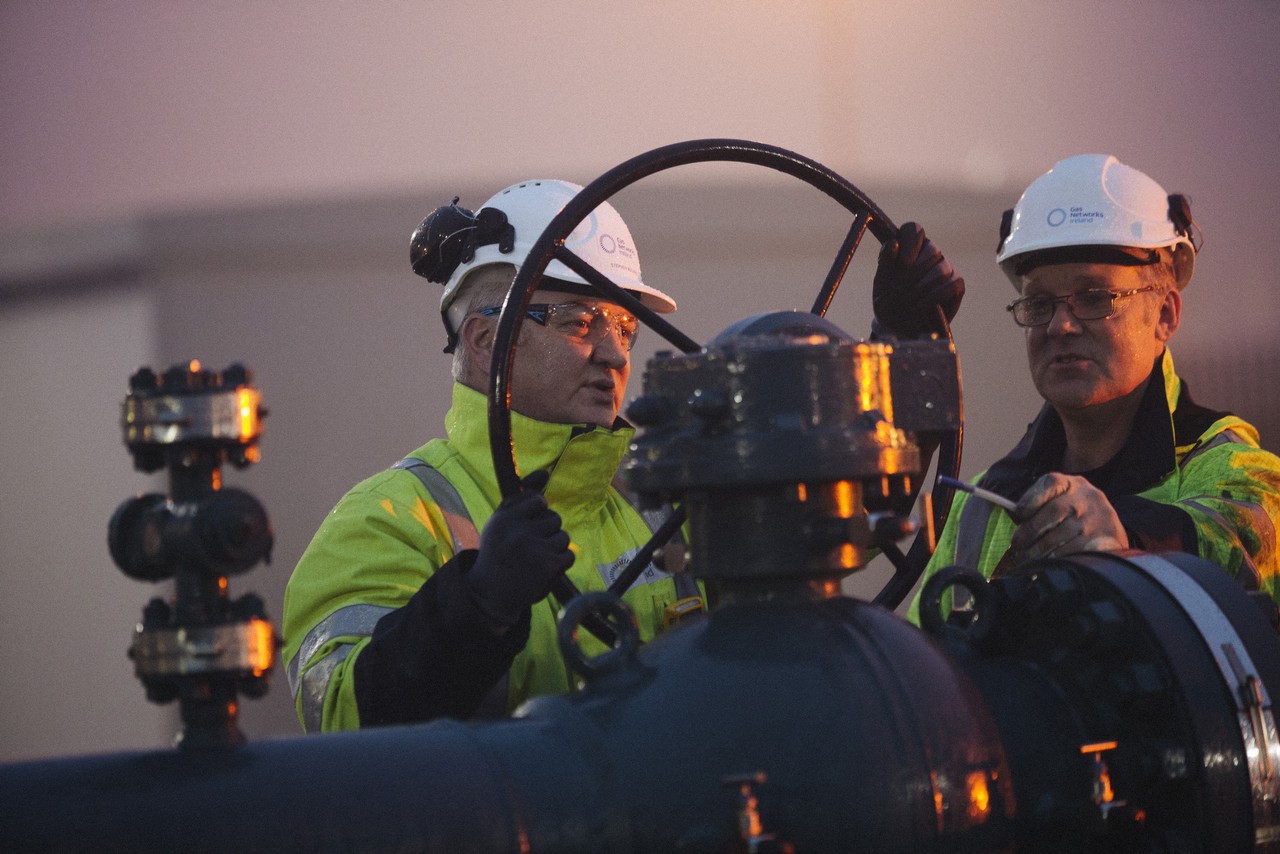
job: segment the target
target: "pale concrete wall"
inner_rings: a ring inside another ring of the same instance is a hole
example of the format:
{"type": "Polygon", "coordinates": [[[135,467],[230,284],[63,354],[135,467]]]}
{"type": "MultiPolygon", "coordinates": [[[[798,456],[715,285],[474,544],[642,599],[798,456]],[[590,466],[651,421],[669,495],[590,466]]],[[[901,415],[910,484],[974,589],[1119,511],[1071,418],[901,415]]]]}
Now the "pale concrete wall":
{"type": "Polygon", "coordinates": [[[144,603],[160,593],[126,577],[115,568],[106,548],[107,523],[117,506],[134,494],[158,489],[155,480],[132,471],[121,441],[120,406],[130,373],[155,355],[156,314],[151,298],[134,287],[123,287],[25,302],[5,301],[0,316],[0,363],[3,367],[3,415],[0,419],[0,610],[0,647],[5,650],[0,686],[0,761],[167,744],[174,732],[171,712],[147,704],[125,652],[144,603]]]}

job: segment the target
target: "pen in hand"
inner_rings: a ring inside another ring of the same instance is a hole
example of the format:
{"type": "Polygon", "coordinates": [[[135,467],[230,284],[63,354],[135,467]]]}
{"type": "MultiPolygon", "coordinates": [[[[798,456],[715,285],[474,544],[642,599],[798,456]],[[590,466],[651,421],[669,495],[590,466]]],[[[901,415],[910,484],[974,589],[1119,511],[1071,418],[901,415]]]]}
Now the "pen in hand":
{"type": "Polygon", "coordinates": [[[941,474],[938,478],[940,483],[971,494],[979,498],[987,501],[1011,513],[1016,509],[1016,503],[996,493],[941,474]]]}

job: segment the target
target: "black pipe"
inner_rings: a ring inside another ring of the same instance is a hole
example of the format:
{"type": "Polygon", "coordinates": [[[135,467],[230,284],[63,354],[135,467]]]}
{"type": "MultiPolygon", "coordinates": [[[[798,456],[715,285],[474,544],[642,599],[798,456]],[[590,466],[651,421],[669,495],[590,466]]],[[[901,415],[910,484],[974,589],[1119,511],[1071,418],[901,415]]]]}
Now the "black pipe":
{"type": "Polygon", "coordinates": [[[467,725],[452,722],[262,742],[240,748],[101,756],[0,766],[0,851],[255,851],[644,852],[745,850],[742,779],[757,803],[756,850],[830,851],[891,852],[1250,852],[1278,850],[1277,776],[1258,776],[1258,752],[1279,758],[1269,703],[1261,710],[1273,731],[1259,742],[1203,626],[1216,625],[1264,699],[1280,690],[1280,645],[1259,609],[1218,568],[1190,556],[1097,556],[1030,565],[993,585],[988,629],[978,633],[945,625],[934,639],[876,606],[839,597],[821,600],[799,584],[753,600],[744,596],[657,639],[573,696],[534,699],[512,721],[467,725]],[[1179,587],[1161,584],[1155,572],[1176,573],[1179,587]]]}
{"type": "Polygon", "coordinates": [[[263,742],[236,749],[129,754],[0,767],[0,850],[25,851],[122,850],[557,852],[731,851],[739,838],[740,791],[731,778],[765,772],[755,792],[765,828],[802,851],[830,851],[858,838],[866,851],[926,850],[985,851],[1006,849],[1012,811],[999,741],[976,691],[925,636],[878,608],[848,600],[800,601],[731,605],[642,649],[637,660],[572,697],[536,699],[516,720],[476,726],[452,722],[263,742]],[[976,812],[969,780],[978,773],[991,793],[976,812]],[[938,708],[951,710],[941,721],[933,719],[938,708]]]}

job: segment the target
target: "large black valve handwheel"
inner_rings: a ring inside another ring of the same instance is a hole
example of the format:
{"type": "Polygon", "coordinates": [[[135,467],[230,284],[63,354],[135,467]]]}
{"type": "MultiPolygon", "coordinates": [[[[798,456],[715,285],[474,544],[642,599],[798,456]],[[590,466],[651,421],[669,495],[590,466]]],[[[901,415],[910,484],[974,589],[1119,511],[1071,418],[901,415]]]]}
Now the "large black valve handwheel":
{"type": "MultiPolygon", "coordinates": [[[[489,438],[498,484],[504,498],[520,490],[511,431],[510,388],[519,330],[532,296],[552,260],[558,260],[594,286],[605,297],[627,309],[676,348],[688,354],[703,347],[564,246],[567,238],[599,205],[642,178],[679,166],[704,162],[739,162],[763,166],[796,177],[826,194],[855,216],[810,311],[824,316],[865,233],[869,231],[882,244],[896,237],[896,226],[868,197],[838,174],[816,162],[788,150],[751,141],[728,139],[707,139],[675,143],[639,155],[602,174],[571,199],[534,243],[518,272],[498,319],[492,365],[488,413],[489,438]]],[[[919,578],[930,550],[919,534],[906,556],[895,548],[884,550],[895,567],[895,573],[874,600],[890,609],[900,603],[919,578]]],[[[667,520],[609,589],[620,596],[680,524],[680,516],[667,520]]],[[[959,429],[941,442],[938,473],[958,475],[961,435],[959,429]]],[[[935,485],[933,507],[934,527],[940,531],[950,505],[951,490],[935,485]]],[[[562,576],[554,591],[563,606],[579,594],[569,578],[562,576]]],[[[611,645],[615,634],[598,621],[584,620],[584,626],[611,645]]]]}

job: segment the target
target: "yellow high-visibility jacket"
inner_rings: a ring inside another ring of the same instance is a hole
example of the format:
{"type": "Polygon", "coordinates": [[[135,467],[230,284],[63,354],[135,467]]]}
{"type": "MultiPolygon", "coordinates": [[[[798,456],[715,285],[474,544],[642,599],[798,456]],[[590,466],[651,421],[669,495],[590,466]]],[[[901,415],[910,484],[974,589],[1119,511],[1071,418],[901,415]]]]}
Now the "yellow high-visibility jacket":
{"type": "MultiPolygon", "coordinates": [[[[1083,476],[1106,494],[1124,526],[1133,548],[1152,552],[1179,551],[1195,554],[1222,567],[1248,589],[1261,589],[1280,602],[1280,557],[1277,553],[1275,524],[1280,515],[1280,457],[1261,449],[1256,428],[1232,414],[1208,410],[1192,401],[1186,384],[1176,373],[1167,348],[1156,363],[1127,442],[1108,464],[1083,476]]],[[[937,547],[925,571],[925,578],[952,564],[978,570],[987,578],[1000,574],[1013,564],[1009,546],[1016,524],[1006,511],[958,491],[937,547]]],[[[973,482],[1016,501],[1035,480],[1059,466],[1065,446],[1062,422],[1047,403],[1016,448],[973,482]]],[[[919,592],[907,616],[918,623],[919,592]]]]}
{"type": "MultiPolygon", "coordinates": [[[[394,468],[376,474],[351,489],[330,512],[297,565],[286,589],[283,620],[284,656],[299,718],[307,732],[447,717],[505,714],[532,696],[569,692],[572,683],[556,641],[557,604],[551,596],[533,606],[530,615],[500,637],[478,612],[462,588],[462,577],[475,557],[476,536],[501,499],[489,451],[486,396],[456,383],[446,422],[447,440],[434,439],[411,454],[449,482],[464,507],[454,507],[449,497],[432,493],[414,471],[394,468]]],[[[550,469],[544,497],[561,518],[576,559],[566,575],[580,591],[604,590],[651,535],[648,524],[611,484],[634,430],[626,425],[613,429],[537,422],[512,412],[512,432],[519,473],[550,469]]],[[[642,641],[652,638],[662,627],[665,608],[699,590],[687,577],[676,578],[651,565],[623,597],[636,615],[642,641]]],[[[592,657],[606,648],[586,631],[578,633],[583,652],[592,657]]]]}

